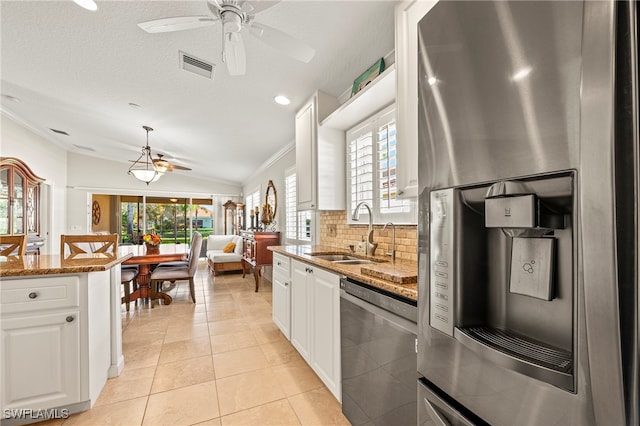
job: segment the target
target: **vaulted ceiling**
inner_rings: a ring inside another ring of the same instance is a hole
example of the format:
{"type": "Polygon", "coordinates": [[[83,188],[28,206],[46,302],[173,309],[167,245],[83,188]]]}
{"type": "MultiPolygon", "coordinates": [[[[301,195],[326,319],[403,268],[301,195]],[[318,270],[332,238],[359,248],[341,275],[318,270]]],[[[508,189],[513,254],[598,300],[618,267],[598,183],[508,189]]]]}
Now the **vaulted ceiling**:
{"type": "Polygon", "coordinates": [[[124,170],[138,156],[145,141],[144,125],[154,128],[148,137],[153,153],[160,153],[179,164],[190,167],[193,171],[174,171],[202,178],[243,183],[266,161],[293,141],[295,112],[315,90],[319,89],[335,96],[342,94],[363,71],[394,48],[393,1],[282,1],[256,14],[255,21],[278,29],[313,47],[317,52],[309,63],[298,62],[253,37],[244,36],[247,61],[245,76],[230,76],[221,58],[222,35],[220,22],[208,27],[168,33],[150,34],[137,27],[139,22],[168,17],[213,14],[205,1],[97,1],[98,11],[90,12],[69,1],[11,1],[1,0],[1,44],[2,112],[70,151],[121,162],[124,170]],[[180,69],[179,51],[215,64],[213,80],[180,69]],[[287,106],[277,105],[272,98],[282,93],[293,101],[287,106]],[[54,133],[51,129],[65,131],[68,135],[54,133]]]}

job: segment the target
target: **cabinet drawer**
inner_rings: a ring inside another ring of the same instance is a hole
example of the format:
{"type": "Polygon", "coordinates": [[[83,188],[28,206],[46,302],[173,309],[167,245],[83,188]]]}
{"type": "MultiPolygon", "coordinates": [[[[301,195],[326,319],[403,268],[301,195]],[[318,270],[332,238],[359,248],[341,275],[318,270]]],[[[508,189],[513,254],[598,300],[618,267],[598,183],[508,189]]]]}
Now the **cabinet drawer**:
{"type": "Polygon", "coordinates": [[[278,271],[286,276],[290,276],[290,258],[286,256],[282,255],[278,253],[273,253],[273,268],[275,273],[276,269],[278,271]]]}
{"type": "Polygon", "coordinates": [[[5,280],[1,283],[0,294],[0,302],[3,314],[50,309],[79,306],[79,276],[67,276],[59,277],[28,279],[5,280]]]}

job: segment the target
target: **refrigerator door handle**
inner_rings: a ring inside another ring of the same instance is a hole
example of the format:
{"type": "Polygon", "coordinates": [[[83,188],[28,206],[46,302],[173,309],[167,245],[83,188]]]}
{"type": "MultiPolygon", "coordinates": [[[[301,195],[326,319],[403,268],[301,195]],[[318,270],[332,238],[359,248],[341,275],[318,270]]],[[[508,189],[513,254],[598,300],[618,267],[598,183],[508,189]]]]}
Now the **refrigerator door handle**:
{"type": "Polygon", "coordinates": [[[424,403],[428,414],[437,426],[451,426],[450,424],[436,409],[427,399],[428,398],[423,398],[424,403]]]}

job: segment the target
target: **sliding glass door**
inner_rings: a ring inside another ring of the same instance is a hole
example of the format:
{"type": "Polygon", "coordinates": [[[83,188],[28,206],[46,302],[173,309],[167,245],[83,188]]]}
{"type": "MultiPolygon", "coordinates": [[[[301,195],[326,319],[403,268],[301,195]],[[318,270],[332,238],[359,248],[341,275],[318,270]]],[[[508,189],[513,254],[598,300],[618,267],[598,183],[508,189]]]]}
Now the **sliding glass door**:
{"type": "Polygon", "coordinates": [[[205,237],[214,232],[214,209],[211,199],[170,198],[156,197],[121,196],[121,215],[122,219],[121,234],[121,240],[123,244],[139,244],[141,236],[145,233],[155,233],[161,236],[163,243],[182,243],[189,244],[192,231],[198,231],[205,237]]]}

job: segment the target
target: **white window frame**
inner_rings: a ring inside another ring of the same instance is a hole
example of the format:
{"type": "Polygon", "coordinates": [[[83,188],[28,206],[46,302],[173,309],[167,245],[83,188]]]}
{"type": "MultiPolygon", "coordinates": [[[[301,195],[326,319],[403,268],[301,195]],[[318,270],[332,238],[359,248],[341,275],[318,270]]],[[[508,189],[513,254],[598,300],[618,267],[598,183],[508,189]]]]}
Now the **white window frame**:
{"type": "MultiPolygon", "coordinates": [[[[256,206],[260,209],[261,205],[260,203],[261,195],[261,188],[259,185],[255,190],[249,193],[245,197],[245,228],[249,229],[252,222],[251,217],[255,215],[252,213],[256,206]]],[[[253,226],[258,226],[255,222],[253,226]]]]}
{"type": "Polygon", "coordinates": [[[313,227],[314,223],[312,211],[297,211],[296,187],[297,181],[296,168],[295,166],[285,170],[285,224],[284,228],[287,241],[293,243],[303,243],[310,244],[313,240],[313,227]],[[309,226],[305,226],[309,220],[309,226]]]}
{"type": "MultiPolygon", "coordinates": [[[[352,201],[352,194],[359,191],[363,193],[364,189],[355,190],[352,186],[351,150],[351,141],[370,133],[372,138],[372,171],[371,198],[365,200],[373,211],[373,224],[383,224],[390,222],[397,224],[417,224],[417,204],[415,199],[394,198],[404,205],[406,211],[400,212],[384,212],[380,202],[381,196],[381,180],[379,171],[378,144],[379,140],[378,129],[386,122],[396,122],[396,108],[395,104],[392,104],[346,131],[346,173],[347,223],[352,225],[361,224],[367,224],[369,220],[367,208],[360,207],[360,221],[352,221],[353,208],[358,203],[352,201]]],[[[399,152],[403,147],[396,134],[395,144],[396,148],[396,160],[399,156],[399,152]]],[[[396,162],[396,178],[399,174],[397,160],[396,162]]]]}

